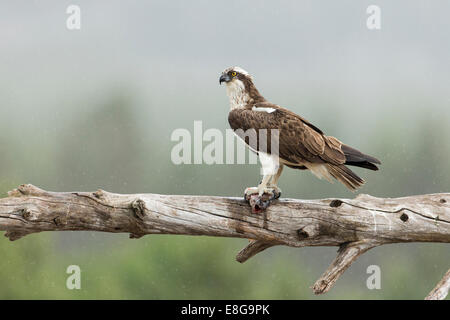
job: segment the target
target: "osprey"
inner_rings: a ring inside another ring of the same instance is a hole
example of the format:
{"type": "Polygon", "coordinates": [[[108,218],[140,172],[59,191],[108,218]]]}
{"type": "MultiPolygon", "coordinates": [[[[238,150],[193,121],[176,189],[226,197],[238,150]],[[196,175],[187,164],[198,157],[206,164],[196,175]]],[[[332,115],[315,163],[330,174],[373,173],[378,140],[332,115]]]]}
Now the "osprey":
{"type": "Polygon", "coordinates": [[[226,83],[226,87],[231,109],[228,118],[230,126],[239,137],[244,140],[250,149],[257,153],[262,166],[263,178],[258,187],[246,188],[245,193],[246,200],[255,194],[261,196],[265,193],[272,195],[272,199],[281,196],[281,191],[278,187],[277,183],[284,166],[302,170],[309,170],[319,178],[324,178],[331,182],[335,179],[342,183],[349,189],[354,191],[366,182],[346,166],[355,166],[373,170],[379,170],[375,164],[380,164],[379,160],[344,144],[334,137],[325,135],[321,130],[300,116],[289,110],[267,101],[257,90],[249,73],[239,67],[232,67],[224,70],[219,79],[219,84],[226,83]],[[248,130],[254,130],[256,139],[251,139],[248,130]],[[265,135],[259,134],[265,130],[265,135]]]}

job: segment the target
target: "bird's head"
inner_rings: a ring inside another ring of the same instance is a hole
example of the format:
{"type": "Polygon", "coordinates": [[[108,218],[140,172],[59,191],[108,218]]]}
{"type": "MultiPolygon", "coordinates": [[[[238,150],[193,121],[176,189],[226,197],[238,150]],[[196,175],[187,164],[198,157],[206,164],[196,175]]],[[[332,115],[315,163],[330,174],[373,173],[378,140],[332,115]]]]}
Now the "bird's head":
{"type": "Polygon", "coordinates": [[[248,72],[243,69],[239,67],[231,67],[224,70],[220,76],[219,80],[219,84],[226,83],[227,93],[230,99],[230,104],[232,109],[236,108],[240,108],[255,102],[263,101],[264,99],[259,93],[253,83],[253,78],[248,72]]]}
{"type": "Polygon", "coordinates": [[[243,83],[248,81],[252,81],[252,78],[247,71],[239,67],[232,67],[225,69],[222,73],[219,79],[219,84],[223,84],[221,83],[224,82],[228,85],[234,84],[238,82],[239,82],[243,83]]]}

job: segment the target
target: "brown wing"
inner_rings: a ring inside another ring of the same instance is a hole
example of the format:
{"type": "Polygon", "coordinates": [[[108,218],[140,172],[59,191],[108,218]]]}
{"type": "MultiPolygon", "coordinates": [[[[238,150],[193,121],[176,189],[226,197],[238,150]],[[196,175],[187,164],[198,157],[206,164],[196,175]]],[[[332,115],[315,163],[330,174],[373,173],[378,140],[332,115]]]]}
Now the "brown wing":
{"type": "MultiPolygon", "coordinates": [[[[322,131],[294,113],[288,110],[275,105],[265,102],[254,106],[259,107],[269,107],[277,110],[271,113],[255,111],[249,109],[235,109],[230,112],[228,118],[230,125],[233,130],[241,129],[246,132],[249,128],[259,132],[260,129],[267,129],[268,133],[267,149],[270,154],[270,129],[279,129],[279,154],[280,158],[295,164],[304,162],[321,163],[341,164],[345,163],[345,156],[341,149],[342,142],[333,137],[325,136],[322,131]]],[[[251,145],[246,137],[242,138],[254,149],[259,150],[260,141],[257,146],[251,145]]]]}

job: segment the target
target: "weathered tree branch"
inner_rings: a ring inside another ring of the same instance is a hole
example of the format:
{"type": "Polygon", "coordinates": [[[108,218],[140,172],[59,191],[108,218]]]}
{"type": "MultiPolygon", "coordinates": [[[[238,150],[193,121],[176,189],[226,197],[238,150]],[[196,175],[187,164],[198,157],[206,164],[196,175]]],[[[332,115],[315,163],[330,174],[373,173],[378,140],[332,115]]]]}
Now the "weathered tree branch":
{"type": "Polygon", "coordinates": [[[258,253],[266,249],[281,243],[272,242],[257,240],[252,240],[250,243],[237,254],[236,259],[238,262],[242,263],[246,261],[258,253]]]}
{"type": "MultiPolygon", "coordinates": [[[[265,211],[259,214],[252,214],[249,206],[243,199],[203,196],[184,196],[149,194],[135,194],[125,195],[109,193],[101,190],[94,192],[48,192],[31,185],[23,185],[9,193],[8,197],[0,199],[0,228],[10,240],[16,240],[26,235],[43,231],[86,230],[119,233],[130,233],[130,238],[138,238],[148,234],[168,234],[199,235],[246,238],[252,240],[236,257],[237,261],[244,262],[256,254],[272,246],[283,245],[294,247],[315,246],[339,246],[338,256],[312,288],[316,294],[327,292],[341,275],[360,255],[374,247],[390,243],[419,242],[433,242],[450,243],[450,194],[432,194],[389,199],[376,198],[368,195],[361,195],[354,199],[295,200],[285,199],[277,201],[265,211]]],[[[450,284],[450,270],[427,298],[442,299],[447,295],[450,284]]]]}
{"type": "Polygon", "coordinates": [[[354,261],[361,255],[373,247],[377,246],[377,243],[374,241],[370,241],[360,240],[362,241],[349,242],[342,244],[339,248],[337,257],[335,259],[329,267],[324,273],[316,282],[313,287],[314,294],[321,294],[329,291],[334,284],[337,280],[354,261]]]}
{"type": "Polygon", "coordinates": [[[425,299],[428,300],[442,300],[446,298],[450,289],[450,268],[446,273],[443,278],[429,294],[425,299]]]}

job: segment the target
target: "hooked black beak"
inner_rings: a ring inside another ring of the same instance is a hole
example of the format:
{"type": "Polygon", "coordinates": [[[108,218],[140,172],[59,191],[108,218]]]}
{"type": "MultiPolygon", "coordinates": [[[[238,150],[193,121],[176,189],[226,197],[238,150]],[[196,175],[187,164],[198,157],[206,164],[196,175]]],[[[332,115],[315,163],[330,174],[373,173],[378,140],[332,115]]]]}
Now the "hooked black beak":
{"type": "Polygon", "coordinates": [[[223,82],[229,82],[231,79],[229,75],[227,74],[222,74],[219,79],[219,84],[221,84],[223,82]]]}

